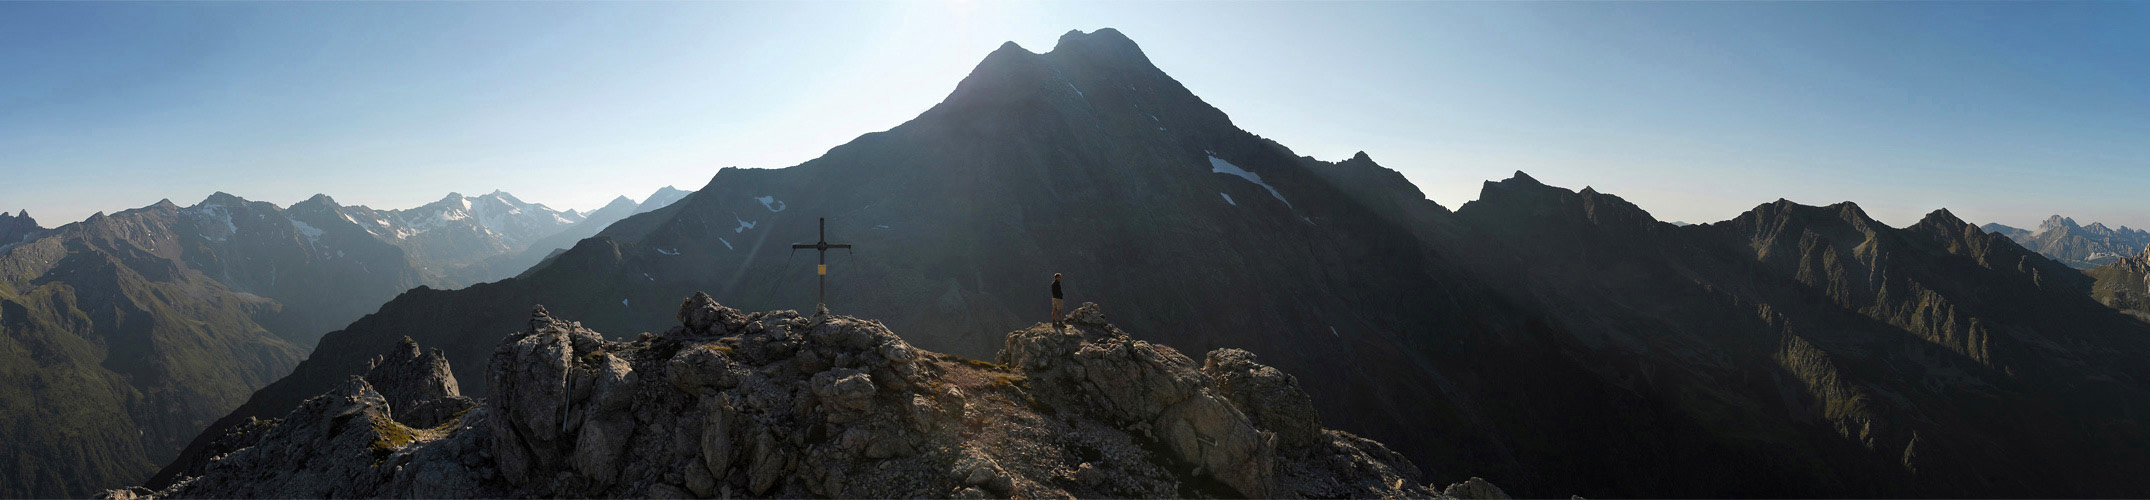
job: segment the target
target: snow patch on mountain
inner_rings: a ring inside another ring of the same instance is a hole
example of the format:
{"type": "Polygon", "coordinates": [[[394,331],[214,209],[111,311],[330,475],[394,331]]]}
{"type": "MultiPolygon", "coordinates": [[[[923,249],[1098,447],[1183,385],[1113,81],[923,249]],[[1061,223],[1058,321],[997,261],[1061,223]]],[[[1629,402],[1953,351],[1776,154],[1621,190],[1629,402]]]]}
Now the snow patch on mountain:
{"type": "Polygon", "coordinates": [[[237,229],[229,211],[226,207],[217,205],[202,205],[185,210],[187,214],[201,221],[210,228],[205,228],[204,237],[215,241],[226,241],[236,234],[237,229]],[[220,234],[205,230],[221,225],[226,230],[220,234]]]}
{"type": "Polygon", "coordinates": [[[1212,155],[1208,157],[1213,168],[1212,172],[1231,175],[1239,177],[1266,189],[1278,200],[1285,203],[1287,207],[1291,207],[1290,202],[1284,198],[1277,189],[1264,182],[1259,175],[1235,165],[1225,160],[1212,155]]]}
{"type": "Polygon", "coordinates": [[[777,200],[772,196],[762,196],[754,198],[772,213],[785,211],[786,205],[781,200],[777,200]]]}
{"type": "Polygon", "coordinates": [[[747,221],[740,218],[734,213],[735,220],[739,224],[734,229],[735,234],[739,233],[743,233],[743,231],[754,228],[757,222],[753,221],[747,221]]]}
{"type": "Polygon", "coordinates": [[[324,231],[303,221],[292,219],[292,224],[308,241],[310,245],[317,245],[319,239],[324,233],[324,231]]]}
{"type": "Polygon", "coordinates": [[[1225,202],[1231,205],[1236,206],[1236,202],[1227,194],[1222,192],[1218,192],[1225,202]]]}

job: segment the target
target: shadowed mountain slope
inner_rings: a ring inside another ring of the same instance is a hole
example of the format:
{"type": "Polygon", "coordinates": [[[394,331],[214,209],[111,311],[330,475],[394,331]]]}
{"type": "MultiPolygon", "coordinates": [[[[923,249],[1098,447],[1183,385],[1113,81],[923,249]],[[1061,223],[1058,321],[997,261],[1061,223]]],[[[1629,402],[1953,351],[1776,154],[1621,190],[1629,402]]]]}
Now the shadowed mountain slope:
{"type": "MultiPolygon", "coordinates": [[[[1533,308],[1572,333],[1565,361],[1618,384],[1633,406],[1590,412],[1585,420],[1629,420],[1639,429],[1678,430],[1655,444],[1624,447],[1664,482],[1620,481],[1600,496],[1802,496],[2099,496],[2144,490],[2143,479],[2123,471],[2147,466],[2137,415],[2144,411],[2148,327],[2083,298],[2088,281],[2072,270],[1940,211],[1905,229],[1887,228],[1850,203],[1813,208],[1784,201],[1762,205],[1730,221],[1684,228],[1656,222],[1644,211],[1612,195],[1548,187],[1520,174],[1515,178],[1487,185],[1480,199],[1460,209],[1457,215],[1502,243],[1499,250],[1524,261],[1517,274],[1488,276],[1544,303],[1533,308]]],[[[1525,424],[1504,434],[1516,435],[1562,427],[1558,421],[1525,424]]],[[[1563,446],[1585,446],[1590,437],[1576,436],[1563,446]]]]}
{"type": "Polygon", "coordinates": [[[1267,363],[1295,372],[1342,425],[1402,448],[1431,450],[1440,446],[1414,430],[1442,401],[1384,386],[1440,387],[1432,368],[1412,362],[1413,332],[1479,328],[1484,293],[1451,293],[1435,252],[1423,244],[1435,228],[1407,225],[1445,212],[1406,185],[1356,186],[1354,180],[1401,177],[1363,158],[1336,164],[1303,159],[1280,146],[1232,127],[1228,119],[1152,66],[1133,43],[1110,30],[1064,37],[1056,51],[1037,55],[1010,44],[991,54],[943,103],[891,131],[869,134],[804,164],[780,170],[724,169],[704,188],[673,205],[621,221],[517,278],[456,291],[414,290],[328,339],[307,363],[225,420],[227,424],[287,407],[340,381],[363,360],[337,353],[373,352],[406,334],[439,347],[466,370],[490,348],[491,334],[521,322],[513,304],[539,303],[612,332],[654,331],[672,298],[700,289],[746,309],[812,306],[812,254],[791,255],[790,243],[814,241],[817,217],[828,217],[831,240],[858,245],[855,253],[832,253],[830,301],[838,311],[882,318],[894,327],[923,333],[913,343],[974,358],[991,354],[1002,331],[1043,318],[1050,274],[1067,273],[1071,298],[1131,304],[1115,314],[1122,325],[1159,332],[1158,338],[1194,349],[1237,347],[1264,352],[1267,363]],[[1393,197],[1380,206],[1362,202],[1347,189],[1369,189],[1393,197]],[[1382,213],[1393,205],[1427,213],[1382,213]],[[1367,360],[1338,368],[1337,359],[1367,360]]]}
{"type": "Polygon", "coordinates": [[[1132,41],[1108,29],[1066,35],[1045,55],[1008,44],[988,55],[943,102],[898,127],[858,138],[804,164],[782,169],[723,169],[701,190],[670,206],[624,219],[514,278],[452,291],[415,289],[322,341],[314,356],[217,424],[160,481],[198,461],[220,429],[287,409],[364,371],[364,357],[408,337],[439,347],[466,380],[532,302],[614,334],[664,330],[671,301],[699,289],[749,311],[813,306],[814,254],[793,254],[788,245],[815,241],[816,218],[827,217],[830,241],[857,245],[831,254],[829,301],[837,312],[880,318],[926,349],[979,358],[1001,346],[1001,333],[1043,319],[1050,274],[1066,272],[1069,299],[1114,303],[1117,324],[1187,349],[1244,348],[1297,377],[1330,424],[1387,443],[1443,484],[1478,474],[1524,496],[1931,496],[2122,495],[2146,490],[2130,469],[2142,467],[2144,325],[2084,298],[2091,282],[2070,269],[1939,212],[1904,230],[1882,226],[1849,204],[1813,208],[1780,201],[1716,225],[1673,226],[1610,194],[1554,188],[1523,176],[1487,185],[1480,199],[1452,213],[1364,154],[1336,163],[1309,159],[1244,130],[1149,63],[1132,41]]]}

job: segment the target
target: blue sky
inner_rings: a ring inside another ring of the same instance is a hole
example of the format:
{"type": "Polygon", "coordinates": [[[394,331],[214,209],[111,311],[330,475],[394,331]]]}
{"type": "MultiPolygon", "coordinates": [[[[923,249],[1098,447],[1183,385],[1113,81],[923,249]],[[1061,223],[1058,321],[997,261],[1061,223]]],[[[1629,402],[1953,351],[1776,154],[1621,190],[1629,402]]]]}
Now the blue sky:
{"type": "Polygon", "coordinates": [[[2053,213],[2139,227],[2150,223],[2150,6],[2120,2],[1690,2],[1046,3],[984,1],[895,3],[540,3],[454,2],[0,3],[0,209],[27,209],[49,225],[169,199],[188,205],[218,190],[286,205],[318,192],[379,208],[411,207],[453,192],[504,190],[559,208],[593,208],[621,193],[638,198],[666,184],[698,189],[721,166],[782,167],[805,161],[858,135],[895,126],[938,102],[989,51],[1008,39],[1041,53],[1067,30],[1115,27],[1140,43],[1154,62],[1245,128],[1318,158],[1338,160],[1362,149],[1452,209],[1475,197],[1481,182],[1523,170],[1548,183],[1620,194],[1666,220],[1716,221],[1781,197],[1813,205],[1853,200],[1884,221],[1901,226],[1940,206],[1972,221],[2028,226],[2053,213]]]}

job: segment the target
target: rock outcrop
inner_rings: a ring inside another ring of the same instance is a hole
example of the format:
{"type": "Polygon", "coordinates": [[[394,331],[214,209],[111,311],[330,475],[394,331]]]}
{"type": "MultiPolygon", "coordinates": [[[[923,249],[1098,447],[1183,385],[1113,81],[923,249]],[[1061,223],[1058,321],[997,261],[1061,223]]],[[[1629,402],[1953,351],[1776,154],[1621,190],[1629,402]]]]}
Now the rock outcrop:
{"type": "Polygon", "coordinates": [[[221,454],[163,491],[113,490],[111,497],[802,497],[1408,497],[1505,498],[1500,489],[1478,479],[1440,489],[1422,483],[1415,465],[1378,443],[1324,427],[1295,379],[1234,348],[1214,351],[1200,364],[1166,346],[1141,341],[1107,323],[1095,303],[1076,308],[1064,329],[1042,324],[1009,334],[996,364],[918,350],[874,320],[790,311],[747,313],[722,306],[700,293],[681,304],[678,328],[618,343],[538,307],[525,329],[501,340],[488,368],[489,402],[417,423],[404,410],[462,400],[442,358],[406,342],[340,387],[304,403],[283,418],[242,424],[217,443],[221,454]]]}

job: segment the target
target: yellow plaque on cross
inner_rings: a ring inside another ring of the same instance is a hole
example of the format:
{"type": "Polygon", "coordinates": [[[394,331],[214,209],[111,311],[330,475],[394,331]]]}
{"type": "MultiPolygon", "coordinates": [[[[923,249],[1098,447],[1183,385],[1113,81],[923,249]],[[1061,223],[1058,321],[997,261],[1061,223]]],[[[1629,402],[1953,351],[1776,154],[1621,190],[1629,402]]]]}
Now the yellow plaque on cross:
{"type": "Polygon", "coordinates": [[[817,265],[819,275],[827,275],[827,268],[825,264],[817,265]]]}

